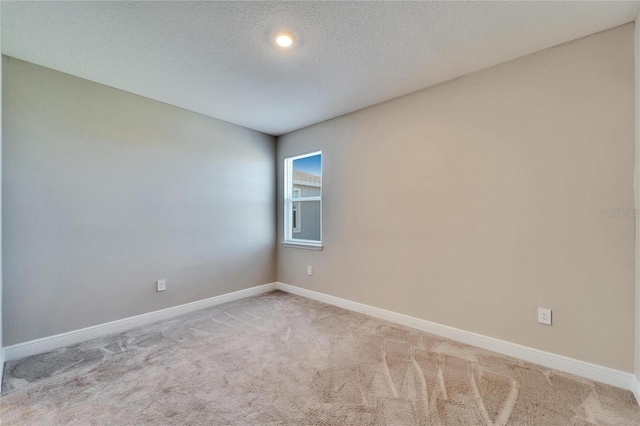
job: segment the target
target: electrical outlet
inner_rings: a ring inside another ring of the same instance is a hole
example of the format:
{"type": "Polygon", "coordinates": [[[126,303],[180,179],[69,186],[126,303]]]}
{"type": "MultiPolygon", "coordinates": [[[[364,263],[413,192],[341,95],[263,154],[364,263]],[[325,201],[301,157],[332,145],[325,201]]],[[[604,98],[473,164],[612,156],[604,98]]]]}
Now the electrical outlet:
{"type": "Polygon", "coordinates": [[[166,289],[166,280],[164,279],[160,280],[159,279],[156,283],[156,291],[158,292],[165,291],[166,289]]]}
{"type": "Polygon", "coordinates": [[[543,308],[538,308],[538,322],[542,324],[549,325],[553,324],[552,323],[552,313],[551,309],[543,308]]]}
{"type": "Polygon", "coordinates": [[[313,275],[312,266],[308,265],[307,268],[307,275],[313,275]]]}

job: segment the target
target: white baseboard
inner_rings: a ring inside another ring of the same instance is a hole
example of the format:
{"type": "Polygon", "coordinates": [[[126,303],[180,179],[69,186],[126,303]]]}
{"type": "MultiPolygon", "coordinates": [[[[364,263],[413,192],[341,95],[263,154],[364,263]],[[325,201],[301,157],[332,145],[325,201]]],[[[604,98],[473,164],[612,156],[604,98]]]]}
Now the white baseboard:
{"type": "Polygon", "coordinates": [[[4,361],[10,361],[33,355],[47,352],[56,349],[69,346],[96,338],[125,331],[141,325],[149,324],[180,315],[244,298],[276,290],[276,283],[270,283],[230,293],[172,307],[122,319],[85,328],[55,335],[9,346],[4,348],[4,361]]]}
{"type": "Polygon", "coordinates": [[[638,382],[636,377],[631,373],[613,369],[560,355],[474,333],[375,307],[325,294],[278,282],[277,288],[283,291],[388,321],[481,348],[575,375],[628,390],[633,391],[640,404],[640,393],[637,386],[638,382]]]}
{"type": "Polygon", "coordinates": [[[640,404],[640,382],[637,376],[634,375],[632,381],[632,392],[633,392],[637,402],[640,404]]]}

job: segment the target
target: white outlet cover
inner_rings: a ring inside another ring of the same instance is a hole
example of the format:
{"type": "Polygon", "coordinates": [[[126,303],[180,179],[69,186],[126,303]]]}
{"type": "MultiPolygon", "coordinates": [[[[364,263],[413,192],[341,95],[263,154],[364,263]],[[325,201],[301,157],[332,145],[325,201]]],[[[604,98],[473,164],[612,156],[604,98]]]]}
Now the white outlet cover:
{"type": "Polygon", "coordinates": [[[312,275],[312,273],[313,275],[312,266],[307,266],[307,275],[312,275]]]}
{"type": "Polygon", "coordinates": [[[165,291],[166,289],[166,280],[162,279],[164,280],[158,280],[156,283],[156,291],[158,292],[165,291]]]}
{"type": "Polygon", "coordinates": [[[543,308],[538,308],[538,322],[542,324],[549,325],[553,324],[552,323],[552,314],[551,309],[543,308]]]}

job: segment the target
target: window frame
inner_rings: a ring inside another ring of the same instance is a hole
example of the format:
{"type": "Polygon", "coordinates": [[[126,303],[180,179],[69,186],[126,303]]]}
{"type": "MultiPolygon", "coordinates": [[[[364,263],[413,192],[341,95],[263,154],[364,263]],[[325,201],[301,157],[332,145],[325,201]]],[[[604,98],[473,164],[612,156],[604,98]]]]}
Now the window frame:
{"type": "MultiPolygon", "coordinates": [[[[291,220],[293,221],[292,228],[292,235],[296,233],[301,233],[301,211],[300,204],[296,201],[292,201],[292,211],[291,209],[292,216],[291,220]]],[[[293,194],[298,194],[297,197],[293,197],[293,199],[300,198],[301,196],[301,190],[297,188],[293,188],[293,194]]]]}
{"type": "Polygon", "coordinates": [[[283,217],[284,231],[282,246],[322,250],[322,240],[323,223],[322,218],[322,204],[323,182],[322,184],[324,162],[321,149],[315,151],[290,157],[284,158],[284,213],[283,217]],[[320,154],[321,158],[320,171],[321,179],[319,196],[301,197],[294,198],[293,161],[300,159],[315,156],[320,154]],[[297,217],[298,232],[300,232],[300,213],[302,209],[302,203],[311,201],[318,201],[320,205],[319,223],[320,235],[320,240],[313,240],[294,238],[294,230],[292,226],[293,214],[293,203],[298,202],[297,217]]]}

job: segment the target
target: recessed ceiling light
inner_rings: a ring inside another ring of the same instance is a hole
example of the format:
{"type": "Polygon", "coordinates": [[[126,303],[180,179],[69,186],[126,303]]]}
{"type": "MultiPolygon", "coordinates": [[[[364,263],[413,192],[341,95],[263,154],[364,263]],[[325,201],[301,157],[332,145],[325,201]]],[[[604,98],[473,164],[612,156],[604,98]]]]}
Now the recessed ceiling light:
{"type": "Polygon", "coordinates": [[[286,48],[291,47],[293,43],[294,37],[291,33],[287,32],[280,32],[275,35],[275,41],[278,46],[286,48]]]}

